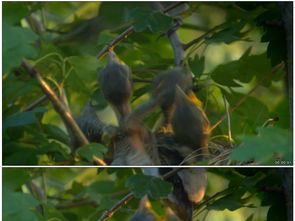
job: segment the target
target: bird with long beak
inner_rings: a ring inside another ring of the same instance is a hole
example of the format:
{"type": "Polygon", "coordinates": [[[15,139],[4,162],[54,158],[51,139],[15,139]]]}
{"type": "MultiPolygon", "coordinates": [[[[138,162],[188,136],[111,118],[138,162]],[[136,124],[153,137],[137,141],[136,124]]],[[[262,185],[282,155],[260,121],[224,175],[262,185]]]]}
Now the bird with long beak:
{"type": "Polygon", "coordinates": [[[121,61],[117,56],[113,50],[110,50],[108,55],[106,64],[104,68],[100,70],[98,78],[99,80],[101,90],[104,97],[110,104],[114,110],[119,123],[130,113],[130,105],[129,101],[132,95],[132,89],[131,72],[130,68],[121,61]]]}

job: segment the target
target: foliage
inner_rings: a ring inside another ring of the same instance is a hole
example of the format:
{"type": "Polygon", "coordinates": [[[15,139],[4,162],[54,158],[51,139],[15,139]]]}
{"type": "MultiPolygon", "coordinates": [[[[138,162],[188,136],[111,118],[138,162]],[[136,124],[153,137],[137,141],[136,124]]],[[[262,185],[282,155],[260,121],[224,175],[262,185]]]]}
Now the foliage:
{"type": "MultiPolygon", "coordinates": [[[[149,197],[152,207],[156,214],[161,216],[165,215],[165,205],[163,200],[172,189],[166,188],[167,183],[157,178],[143,175],[141,169],[123,168],[109,168],[105,169],[85,168],[43,168],[39,169],[29,168],[4,168],[3,173],[3,213],[5,221],[17,220],[24,216],[21,220],[70,220],[74,221],[83,220],[96,221],[104,211],[109,209],[131,191],[135,193],[140,193],[136,198],[123,205],[109,220],[126,220],[134,214],[138,206],[140,197],[147,193],[157,197],[157,199],[149,197]]],[[[246,217],[252,216],[252,221],[265,220],[282,220],[282,217],[286,217],[287,202],[284,196],[284,181],[279,170],[272,168],[210,168],[208,172],[208,185],[205,197],[203,201],[194,212],[194,220],[246,220],[246,217]]]]}
{"type": "MultiPolygon", "coordinates": [[[[115,48],[116,53],[132,70],[132,78],[138,81],[134,83],[134,92],[131,100],[133,108],[150,96],[150,82],[159,71],[168,69],[174,66],[173,48],[165,34],[173,25],[174,19],[165,14],[152,10],[148,2],[3,2],[3,163],[9,165],[62,164],[72,159],[69,137],[60,118],[54,111],[51,103],[46,100],[33,110],[25,111],[27,106],[44,96],[38,85],[20,66],[23,56],[30,60],[49,84],[53,87],[58,95],[66,94],[72,112],[75,116],[81,115],[83,108],[89,99],[93,101],[97,112],[103,121],[113,124],[115,120],[101,94],[97,80],[97,73],[104,65],[105,59],[96,60],[97,53],[132,24],[137,31],[119,43],[115,48]]],[[[179,13],[183,23],[177,31],[183,44],[197,38],[201,38],[194,45],[186,50],[186,61],[194,76],[194,85],[198,90],[196,94],[203,104],[210,121],[213,125],[225,112],[223,95],[231,108],[255,86],[257,82],[273,69],[275,65],[286,60],[285,44],[280,11],[275,2],[244,3],[240,2],[191,2],[187,11],[179,13]]],[[[232,153],[231,159],[247,161],[258,159],[260,164],[272,164],[273,155],[277,154],[280,160],[291,160],[291,142],[289,104],[284,78],[285,73],[281,71],[262,83],[252,95],[231,114],[231,129],[234,146],[242,146],[232,153]],[[278,139],[269,140],[266,136],[256,138],[256,130],[271,118],[279,118],[275,130],[286,129],[283,133],[277,133],[278,139]],[[276,148],[263,151],[264,157],[257,151],[253,151],[253,139],[265,147],[271,143],[276,148]],[[243,159],[237,156],[240,149],[246,152],[243,159]],[[283,147],[279,147],[280,140],[288,139],[283,147]]],[[[224,120],[213,132],[211,140],[227,146],[227,124],[224,120]]],[[[145,124],[153,130],[158,126],[162,116],[157,110],[145,119],[145,124]]],[[[94,147],[84,152],[79,164],[89,164],[92,152],[99,157],[104,153],[100,148],[94,147]]],[[[170,3],[164,3],[165,8],[170,3]]]]}

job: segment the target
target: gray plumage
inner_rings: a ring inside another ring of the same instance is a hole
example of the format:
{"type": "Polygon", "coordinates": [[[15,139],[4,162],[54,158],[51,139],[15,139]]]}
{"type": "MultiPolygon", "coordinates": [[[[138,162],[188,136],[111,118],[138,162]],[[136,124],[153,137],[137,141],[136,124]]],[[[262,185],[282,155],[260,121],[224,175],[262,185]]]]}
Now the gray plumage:
{"type": "Polygon", "coordinates": [[[144,126],[141,122],[130,122],[121,127],[118,132],[116,136],[112,139],[112,143],[111,145],[114,153],[112,165],[134,165],[138,166],[143,165],[159,165],[158,153],[156,149],[156,141],[154,135],[146,128],[144,126]]]}
{"type": "MultiPolygon", "coordinates": [[[[105,127],[104,123],[99,120],[91,103],[89,102],[86,106],[84,111],[82,115],[74,118],[76,121],[81,130],[84,134],[90,143],[91,142],[101,143],[102,141],[103,128],[105,127]]],[[[73,137],[72,140],[72,145],[74,150],[76,150],[79,146],[79,144],[75,137],[73,137]]]]}
{"type": "MultiPolygon", "coordinates": [[[[194,206],[202,200],[204,196],[207,185],[207,177],[205,169],[201,168],[190,168],[188,169],[184,169],[180,171],[175,175],[167,179],[168,182],[172,183],[173,187],[173,191],[168,196],[168,197],[165,201],[168,206],[172,209],[171,211],[181,219],[179,220],[188,221],[192,221],[193,213],[194,206]]],[[[173,168],[159,168],[160,175],[163,175],[173,168]]]]}
{"type": "Polygon", "coordinates": [[[192,150],[196,150],[199,148],[206,148],[208,142],[209,132],[209,122],[203,110],[189,100],[187,96],[181,88],[177,86],[175,104],[175,108],[172,119],[172,123],[173,129],[175,136],[176,141],[182,144],[192,148],[192,150]]]}
{"type": "Polygon", "coordinates": [[[166,124],[170,123],[171,119],[172,112],[172,108],[174,103],[176,92],[176,86],[178,85],[182,90],[186,92],[190,90],[192,87],[192,79],[190,75],[186,73],[182,67],[177,67],[171,70],[160,72],[155,78],[153,82],[153,95],[161,109],[162,109],[164,115],[164,119],[166,124]]]}
{"type": "Polygon", "coordinates": [[[131,72],[128,66],[123,64],[116,55],[113,51],[109,51],[106,64],[104,68],[100,70],[99,75],[99,81],[101,90],[104,97],[111,105],[115,112],[119,122],[130,113],[130,107],[129,100],[132,94],[132,83],[130,79],[131,72]]]}

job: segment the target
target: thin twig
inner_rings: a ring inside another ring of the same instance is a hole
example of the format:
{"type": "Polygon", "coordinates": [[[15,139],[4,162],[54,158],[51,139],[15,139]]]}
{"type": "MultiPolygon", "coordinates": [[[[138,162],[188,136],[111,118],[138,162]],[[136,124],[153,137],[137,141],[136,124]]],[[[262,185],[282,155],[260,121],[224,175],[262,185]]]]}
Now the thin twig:
{"type": "MultiPolygon", "coordinates": [[[[108,44],[104,46],[102,50],[96,55],[97,59],[101,59],[104,55],[106,55],[111,48],[113,48],[123,40],[129,36],[131,34],[135,32],[135,28],[134,30],[133,26],[131,26],[124,31],[116,38],[108,44]]],[[[185,2],[178,2],[169,6],[162,11],[164,13],[165,13],[175,8],[184,3],[185,2]]]]}
{"type": "Polygon", "coordinates": [[[227,103],[227,101],[224,95],[223,94],[223,99],[226,112],[227,119],[228,133],[228,138],[229,144],[232,148],[232,142],[231,144],[232,139],[231,132],[231,128],[230,115],[227,103]]]}
{"type": "MultiPolygon", "coordinates": [[[[196,211],[204,206],[208,204],[213,200],[219,197],[224,195],[228,192],[231,192],[235,190],[236,188],[237,190],[237,186],[233,186],[233,187],[228,188],[219,192],[218,192],[212,196],[200,203],[195,206],[194,210],[196,211]]],[[[198,211],[195,215],[194,213],[194,217],[201,213],[204,210],[200,210],[202,211],[198,211]]]]}
{"type": "MultiPolygon", "coordinates": [[[[49,99],[52,103],[55,110],[61,117],[66,126],[67,126],[77,139],[79,143],[80,146],[86,145],[89,143],[87,139],[73,118],[72,115],[67,109],[64,104],[58,97],[49,85],[42,77],[32,65],[25,59],[23,59],[22,64],[31,76],[35,78],[38,82],[40,87],[44,93],[49,99]]],[[[106,165],[102,160],[101,161],[101,165],[106,165]]]]}
{"type": "MultiPolygon", "coordinates": [[[[105,211],[102,215],[97,221],[103,221],[108,219],[114,215],[122,206],[126,204],[132,199],[136,196],[135,195],[133,192],[131,192],[129,193],[116,203],[113,205],[111,209],[105,211]]],[[[165,180],[174,175],[181,170],[185,168],[174,168],[174,169],[163,175],[161,178],[165,180]]]]}
{"type": "Polygon", "coordinates": [[[42,96],[32,103],[30,104],[26,107],[25,107],[23,111],[25,111],[23,112],[29,111],[40,105],[42,103],[47,100],[47,96],[45,95],[42,96]]]}
{"type": "Polygon", "coordinates": [[[134,79],[131,81],[138,83],[148,83],[148,84],[152,83],[152,80],[136,79],[134,79]]]}
{"type": "Polygon", "coordinates": [[[86,199],[87,200],[83,200],[75,201],[59,205],[56,206],[56,208],[60,210],[65,209],[75,208],[76,207],[88,205],[95,207],[97,207],[97,203],[95,201],[86,199]]]}
{"type": "MultiPolygon", "coordinates": [[[[253,93],[263,82],[269,78],[274,74],[280,70],[283,66],[283,65],[282,61],[281,63],[277,64],[273,69],[262,78],[260,79],[253,89],[252,89],[236,103],[228,112],[231,113],[237,108],[253,93]]],[[[224,114],[215,124],[211,126],[210,130],[212,131],[226,118],[227,114],[224,114]]]]}
{"type": "Polygon", "coordinates": [[[210,34],[215,31],[223,25],[223,24],[219,25],[218,25],[209,30],[199,37],[191,41],[186,44],[183,45],[183,49],[186,50],[195,44],[199,42],[205,38],[210,34]]]}

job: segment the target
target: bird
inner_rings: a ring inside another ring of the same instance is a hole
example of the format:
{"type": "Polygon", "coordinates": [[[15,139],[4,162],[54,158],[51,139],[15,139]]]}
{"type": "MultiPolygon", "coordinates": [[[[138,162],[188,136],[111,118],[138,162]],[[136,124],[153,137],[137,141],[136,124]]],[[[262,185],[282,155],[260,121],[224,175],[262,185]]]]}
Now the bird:
{"type": "Polygon", "coordinates": [[[107,60],[105,67],[100,70],[98,75],[98,79],[102,93],[104,97],[110,104],[114,110],[119,123],[130,113],[130,105],[129,101],[132,95],[132,89],[131,72],[130,68],[121,61],[117,56],[113,50],[110,50],[108,55],[107,60]]]}
{"type": "MultiPolygon", "coordinates": [[[[75,120],[78,125],[85,136],[88,140],[89,142],[102,143],[102,140],[103,130],[105,126],[103,122],[99,120],[96,114],[93,106],[90,100],[85,107],[83,112],[82,115],[74,117],[75,120]]],[[[79,144],[77,140],[73,136],[72,143],[73,150],[76,150],[79,146],[79,144]]]]}
{"type": "MultiPolygon", "coordinates": [[[[206,189],[207,185],[207,177],[206,172],[204,168],[187,168],[181,170],[177,172],[177,174],[166,179],[169,182],[173,185],[173,189],[171,193],[170,193],[165,201],[166,204],[171,210],[180,220],[185,221],[192,221],[193,214],[193,210],[196,205],[201,202],[205,194],[206,189]]],[[[174,169],[172,168],[159,168],[159,174],[163,175],[174,169]]]]}
{"type": "Polygon", "coordinates": [[[121,123],[115,136],[112,138],[111,147],[114,153],[112,165],[138,165],[136,166],[145,165],[159,165],[160,162],[156,145],[156,139],[154,134],[144,125],[142,121],[145,116],[149,113],[150,109],[145,107],[149,106],[144,103],[131,112],[127,118],[121,123]]]}
{"type": "MultiPolygon", "coordinates": [[[[208,153],[208,141],[210,133],[210,124],[208,119],[204,111],[198,102],[193,102],[194,96],[192,95],[188,96],[178,85],[176,88],[175,104],[174,109],[172,116],[172,126],[174,133],[175,141],[190,148],[194,151],[197,150],[201,150],[201,155],[206,156],[208,153]]],[[[202,160],[202,157],[199,158],[202,160]]]]}
{"type": "Polygon", "coordinates": [[[139,206],[136,212],[129,220],[130,221],[159,221],[159,217],[152,211],[150,202],[149,201],[147,196],[143,196],[140,201],[139,206]]]}
{"type": "Polygon", "coordinates": [[[192,76],[185,72],[183,67],[178,66],[170,70],[160,72],[153,80],[152,84],[153,92],[153,98],[157,103],[160,107],[163,113],[164,117],[164,123],[161,130],[165,132],[172,132],[171,124],[173,108],[174,100],[175,100],[176,88],[177,85],[182,88],[187,93],[192,87],[192,76]]]}
{"type": "MultiPolygon", "coordinates": [[[[206,191],[207,183],[207,176],[205,168],[185,168],[180,170],[175,174],[164,180],[172,184],[173,188],[171,193],[164,200],[164,204],[166,208],[166,220],[173,221],[179,220],[186,221],[192,221],[193,214],[193,210],[197,204],[201,202],[204,197],[206,191]]],[[[175,169],[176,168],[164,167],[159,167],[161,168],[153,167],[146,167],[142,169],[146,175],[160,177],[175,169]]]]}

